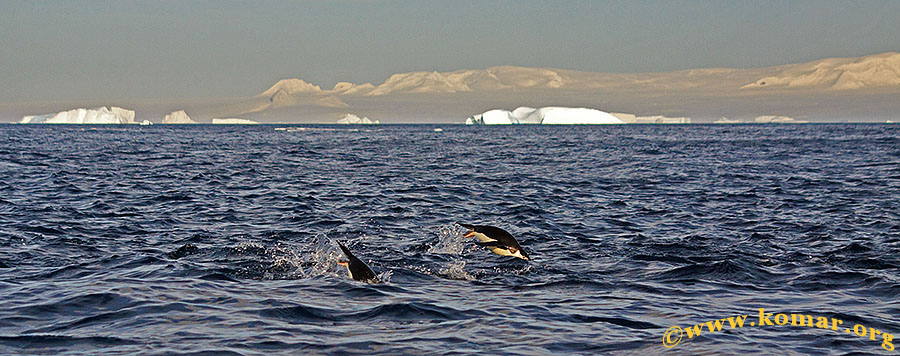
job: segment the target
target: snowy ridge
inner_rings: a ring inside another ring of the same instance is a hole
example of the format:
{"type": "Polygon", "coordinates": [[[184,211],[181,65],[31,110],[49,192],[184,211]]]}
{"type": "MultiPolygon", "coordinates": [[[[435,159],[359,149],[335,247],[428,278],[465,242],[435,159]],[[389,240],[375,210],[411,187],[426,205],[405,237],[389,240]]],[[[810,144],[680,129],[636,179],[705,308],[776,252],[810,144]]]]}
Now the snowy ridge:
{"type": "Polygon", "coordinates": [[[358,85],[348,82],[338,82],[333,89],[326,90],[297,78],[281,80],[258,96],[267,98],[276,106],[288,106],[300,103],[295,97],[333,95],[380,96],[394,94],[444,94],[489,91],[532,89],[555,89],[588,90],[594,89],[637,90],[707,89],[726,90],[773,88],[802,88],[822,90],[844,90],[900,87],[900,52],[888,52],[879,54],[853,58],[832,58],[804,63],[752,69],[704,68],[656,73],[610,73],[588,72],[560,69],[507,66],[498,66],[485,69],[463,70],[448,72],[424,71],[393,74],[381,84],[375,85],[368,83],[358,85]]]}
{"type": "Polygon", "coordinates": [[[859,89],[869,87],[881,87],[900,86],[900,53],[894,52],[889,52],[876,55],[856,58],[831,58],[807,63],[791,65],[781,67],[777,75],[763,77],[740,88],[745,89],[773,87],[801,88],[816,87],[835,90],[842,90],[859,89]]]}
{"type": "Polygon", "coordinates": [[[274,85],[259,96],[269,97],[273,97],[280,92],[289,95],[301,93],[311,93],[315,94],[323,92],[320,87],[309,83],[301,79],[296,78],[286,79],[280,80],[274,85]]]}
{"type": "Polygon", "coordinates": [[[450,93],[467,92],[482,90],[499,90],[517,88],[562,88],[572,82],[562,71],[549,69],[506,66],[499,66],[481,70],[463,70],[451,72],[413,72],[393,74],[383,83],[377,86],[367,83],[359,85],[348,82],[339,82],[330,90],[326,90],[297,78],[281,80],[258,96],[269,98],[272,103],[290,104],[292,96],[303,95],[351,95],[378,96],[392,94],[450,93]]]}

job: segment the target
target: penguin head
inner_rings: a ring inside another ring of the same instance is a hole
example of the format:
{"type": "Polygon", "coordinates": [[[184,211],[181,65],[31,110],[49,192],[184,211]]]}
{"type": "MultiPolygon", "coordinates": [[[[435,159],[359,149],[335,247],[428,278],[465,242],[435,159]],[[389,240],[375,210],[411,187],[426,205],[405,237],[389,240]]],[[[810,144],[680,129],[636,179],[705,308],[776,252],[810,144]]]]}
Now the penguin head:
{"type": "Polygon", "coordinates": [[[352,268],[351,270],[350,266],[350,261],[348,260],[342,259],[338,259],[340,260],[336,261],[337,264],[346,268],[349,276],[351,277],[349,278],[353,278],[352,268]]]}
{"type": "Polygon", "coordinates": [[[487,235],[481,232],[475,231],[473,230],[463,236],[463,238],[469,238],[474,237],[478,240],[484,242],[491,241],[495,240],[494,239],[487,235]]]}
{"type": "Polygon", "coordinates": [[[527,261],[531,260],[530,256],[523,250],[522,249],[518,249],[511,247],[507,248],[509,249],[511,256],[515,257],[520,258],[527,261]]]}

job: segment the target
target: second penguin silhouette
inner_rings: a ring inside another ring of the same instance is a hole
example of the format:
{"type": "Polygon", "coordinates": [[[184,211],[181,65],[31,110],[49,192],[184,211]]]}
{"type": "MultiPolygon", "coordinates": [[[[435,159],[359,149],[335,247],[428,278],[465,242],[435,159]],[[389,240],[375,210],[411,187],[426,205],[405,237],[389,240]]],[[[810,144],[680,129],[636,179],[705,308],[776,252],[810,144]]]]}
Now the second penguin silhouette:
{"type": "Polygon", "coordinates": [[[372,269],[361,260],[354,256],[348,248],[338,240],[337,242],[347,259],[346,261],[338,261],[338,264],[347,267],[350,277],[357,281],[369,283],[378,283],[380,282],[372,269]]]}

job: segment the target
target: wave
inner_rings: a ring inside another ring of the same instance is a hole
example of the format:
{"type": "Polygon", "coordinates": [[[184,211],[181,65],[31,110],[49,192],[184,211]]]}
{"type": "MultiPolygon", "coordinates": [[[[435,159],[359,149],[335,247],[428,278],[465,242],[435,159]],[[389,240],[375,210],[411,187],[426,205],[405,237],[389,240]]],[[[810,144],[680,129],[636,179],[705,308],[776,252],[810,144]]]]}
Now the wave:
{"type": "Polygon", "coordinates": [[[300,305],[291,307],[275,308],[260,310],[259,314],[264,317],[277,319],[295,323],[360,322],[384,319],[403,322],[426,320],[433,323],[444,321],[474,319],[488,314],[479,310],[458,309],[425,303],[410,302],[408,303],[393,303],[355,310],[332,309],[300,305]]]}
{"type": "Polygon", "coordinates": [[[82,348],[86,346],[94,348],[137,344],[138,342],[129,339],[109,336],[82,336],[84,337],[50,334],[33,334],[29,335],[6,336],[0,335],[0,344],[9,347],[25,350],[38,350],[42,353],[64,352],[82,348]]]}

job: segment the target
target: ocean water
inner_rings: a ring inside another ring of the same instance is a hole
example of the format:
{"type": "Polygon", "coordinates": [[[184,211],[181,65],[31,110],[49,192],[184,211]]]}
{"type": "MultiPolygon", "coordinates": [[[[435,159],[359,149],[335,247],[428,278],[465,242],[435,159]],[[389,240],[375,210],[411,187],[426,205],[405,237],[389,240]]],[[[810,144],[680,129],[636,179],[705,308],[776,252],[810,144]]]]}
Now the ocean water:
{"type": "Polygon", "coordinates": [[[445,355],[482,353],[519,355],[598,354],[899,354],[885,335],[900,335],[900,125],[831,124],[827,125],[654,125],[547,127],[535,126],[487,127],[412,125],[356,126],[0,126],[0,354],[96,355],[101,354],[270,355],[329,354],[445,355]],[[513,233],[534,261],[498,256],[474,245],[456,221],[499,226],[513,233]],[[336,262],[340,254],[333,240],[342,240],[386,282],[371,285],[353,281],[336,262]],[[807,315],[843,321],[836,329],[765,322],[758,309],[771,313],[807,315]],[[762,325],[729,328],[725,318],[743,316],[762,325]],[[675,326],[683,328],[678,345],[664,345],[665,336],[675,326]],[[703,323],[721,319],[725,329],[711,333],[703,323]],[[684,330],[701,324],[702,334],[689,337],[684,330]]]}

